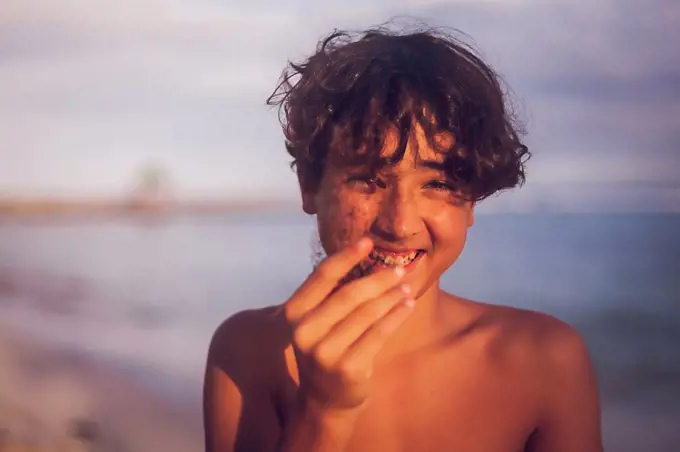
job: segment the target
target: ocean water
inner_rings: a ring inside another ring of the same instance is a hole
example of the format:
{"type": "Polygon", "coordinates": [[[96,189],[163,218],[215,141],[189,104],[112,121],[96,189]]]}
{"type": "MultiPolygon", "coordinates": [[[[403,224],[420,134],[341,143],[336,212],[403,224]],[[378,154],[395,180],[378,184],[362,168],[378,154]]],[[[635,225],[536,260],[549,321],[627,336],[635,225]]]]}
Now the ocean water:
{"type": "MultiPolygon", "coordinates": [[[[58,219],[0,223],[0,323],[34,334],[47,342],[84,351],[121,369],[178,402],[199,405],[205,353],[211,333],[223,319],[239,310],[282,302],[311,271],[315,237],[313,218],[290,212],[253,212],[224,215],[162,218],[134,217],[88,220],[58,219]]],[[[520,215],[480,215],[470,232],[462,257],[442,278],[442,288],[460,295],[484,301],[539,310],[553,314],[577,326],[588,342],[599,378],[605,414],[622,407],[630,413],[672,416],[680,422],[680,215],[662,214],[628,215],[524,214],[520,215]]],[[[618,426],[605,418],[605,437],[614,439],[618,426]]]]}

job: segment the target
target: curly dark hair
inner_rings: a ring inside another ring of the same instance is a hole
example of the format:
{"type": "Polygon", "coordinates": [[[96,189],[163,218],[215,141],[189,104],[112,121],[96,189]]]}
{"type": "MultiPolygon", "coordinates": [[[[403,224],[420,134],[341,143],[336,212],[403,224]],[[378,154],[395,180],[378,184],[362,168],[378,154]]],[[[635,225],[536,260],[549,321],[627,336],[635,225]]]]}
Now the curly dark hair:
{"type": "Polygon", "coordinates": [[[424,29],[408,32],[391,30],[383,26],[358,33],[337,30],[319,42],[315,53],[302,63],[289,63],[276,88],[267,101],[268,105],[278,107],[287,150],[293,158],[292,167],[298,171],[305,188],[313,188],[321,180],[327,155],[346,165],[367,165],[375,171],[382,165],[392,164],[402,159],[416,123],[420,124],[431,147],[445,153],[445,170],[463,196],[476,203],[499,191],[525,183],[525,162],[530,156],[528,149],[520,140],[523,130],[515,119],[498,75],[468,45],[439,29],[424,29]],[[381,155],[388,126],[399,131],[399,143],[395,153],[389,159],[381,155]],[[449,147],[443,150],[436,139],[443,130],[452,133],[456,141],[449,147]]]}

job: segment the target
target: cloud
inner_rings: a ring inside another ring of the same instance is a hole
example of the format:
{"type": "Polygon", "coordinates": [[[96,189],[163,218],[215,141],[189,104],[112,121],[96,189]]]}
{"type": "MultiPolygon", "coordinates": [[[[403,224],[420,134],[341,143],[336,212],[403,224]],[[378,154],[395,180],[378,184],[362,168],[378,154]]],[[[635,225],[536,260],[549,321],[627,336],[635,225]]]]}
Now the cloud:
{"type": "Polygon", "coordinates": [[[680,32],[673,24],[680,16],[680,3],[667,1],[656,1],[643,7],[637,2],[600,2],[520,3],[511,8],[502,8],[490,3],[453,6],[444,3],[420,9],[419,15],[461,28],[470,34],[488,60],[499,70],[525,108],[539,149],[553,148],[560,152],[587,154],[637,150],[641,152],[676,153],[680,144],[680,84],[680,64],[669,50],[669,43],[680,42],[680,32]]]}
{"type": "Polygon", "coordinates": [[[150,160],[162,162],[185,190],[296,194],[275,113],[263,105],[287,60],[303,58],[313,50],[317,40],[335,28],[361,28],[382,22],[394,16],[411,15],[432,23],[460,28],[470,35],[482,53],[512,87],[523,117],[528,120],[529,143],[536,156],[530,163],[530,177],[541,183],[573,181],[677,181],[676,167],[680,145],[680,90],[674,81],[680,77],[680,64],[667,49],[670,43],[680,41],[676,25],[680,18],[680,4],[667,0],[642,5],[631,0],[587,2],[495,1],[426,1],[370,2],[351,0],[340,5],[309,1],[284,3],[268,0],[246,2],[131,0],[94,6],[84,0],[5,0],[0,17],[0,190],[50,190],[116,192],[126,189],[137,168],[150,160]],[[243,168],[257,168],[254,176],[243,168]]]}

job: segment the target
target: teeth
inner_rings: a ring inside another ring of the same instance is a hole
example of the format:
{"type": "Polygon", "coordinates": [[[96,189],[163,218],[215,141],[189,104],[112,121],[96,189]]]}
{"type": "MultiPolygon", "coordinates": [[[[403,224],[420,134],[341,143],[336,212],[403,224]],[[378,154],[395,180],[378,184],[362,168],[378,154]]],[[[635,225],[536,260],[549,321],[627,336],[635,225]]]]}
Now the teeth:
{"type": "Polygon", "coordinates": [[[418,253],[416,250],[406,255],[400,256],[395,256],[387,254],[383,254],[373,250],[369,256],[374,260],[378,261],[383,264],[389,266],[403,266],[407,265],[414,260],[418,253]]]}

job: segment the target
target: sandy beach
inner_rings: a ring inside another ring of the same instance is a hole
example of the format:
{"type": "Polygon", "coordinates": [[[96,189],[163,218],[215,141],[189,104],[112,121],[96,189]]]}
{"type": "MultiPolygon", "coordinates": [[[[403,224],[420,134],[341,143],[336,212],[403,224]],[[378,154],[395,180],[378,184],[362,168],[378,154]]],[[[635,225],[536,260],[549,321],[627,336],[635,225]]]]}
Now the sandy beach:
{"type": "Polygon", "coordinates": [[[202,443],[200,419],[196,412],[161,399],[129,378],[89,357],[65,350],[58,350],[17,332],[4,329],[0,331],[0,451],[69,452],[83,451],[128,452],[161,450],[171,452],[200,450],[202,443]]]}
{"type": "MultiPolygon", "coordinates": [[[[157,394],[115,369],[79,352],[56,348],[53,344],[41,343],[25,334],[3,328],[0,332],[0,452],[140,452],[147,451],[186,452],[202,450],[201,417],[195,406],[179,405],[157,394]]],[[[616,452],[674,452],[680,449],[680,432],[677,428],[680,419],[676,408],[664,413],[656,409],[649,410],[604,399],[603,419],[606,450],[616,452]]]]}

